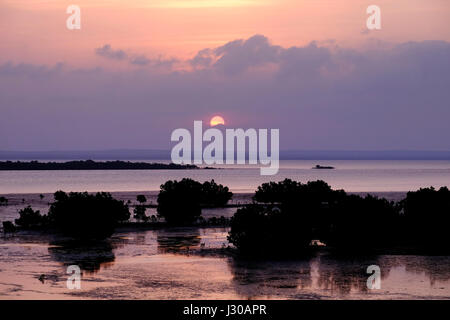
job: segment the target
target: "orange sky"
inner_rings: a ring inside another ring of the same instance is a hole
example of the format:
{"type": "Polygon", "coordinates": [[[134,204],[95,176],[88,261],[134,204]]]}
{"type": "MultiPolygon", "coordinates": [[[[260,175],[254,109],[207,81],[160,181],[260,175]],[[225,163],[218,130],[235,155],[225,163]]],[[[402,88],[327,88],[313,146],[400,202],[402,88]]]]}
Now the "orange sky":
{"type": "Polygon", "coordinates": [[[0,12],[0,63],[11,61],[16,63],[53,64],[62,61],[74,66],[114,66],[118,62],[105,61],[94,54],[94,49],[109,43],[114,49],[120,49],[137,55],[173,57],[184,59],[192,57],[199,49],[216,47],[234,39],[247,38],[255,34],[264,34],[275,44],[286,46],[303,45],[313,40],[318,41],[336,40],[341,45],[360,46],[368,37],[393,42],[432,40],[450,40],[449,18],[450,14],[450,2],[446,0],[370,0],[348,0],[344,1],[328,0],[124,0],[77,0],[73,1],[51,0],[1,0],[0,12]],[[364,33],[367,16],[366,9],[369,4],[378,4],[382,10],[382,30],[364,33]],[[65,11],[70,3],[81,6],[82,30],[67,31],[65,24],[68,15],[65,11]]]}

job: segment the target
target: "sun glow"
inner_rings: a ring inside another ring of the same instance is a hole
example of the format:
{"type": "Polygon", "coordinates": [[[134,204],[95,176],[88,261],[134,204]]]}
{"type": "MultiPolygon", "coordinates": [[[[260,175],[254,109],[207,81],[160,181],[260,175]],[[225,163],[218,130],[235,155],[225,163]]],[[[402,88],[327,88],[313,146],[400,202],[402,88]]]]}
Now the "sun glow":
{"type": "Polygon", "coordinates": [[[225,121],[223,117],[219,116],[214,116],[210,121],[210,126],[223,125],[225,125],[225,121]]]}

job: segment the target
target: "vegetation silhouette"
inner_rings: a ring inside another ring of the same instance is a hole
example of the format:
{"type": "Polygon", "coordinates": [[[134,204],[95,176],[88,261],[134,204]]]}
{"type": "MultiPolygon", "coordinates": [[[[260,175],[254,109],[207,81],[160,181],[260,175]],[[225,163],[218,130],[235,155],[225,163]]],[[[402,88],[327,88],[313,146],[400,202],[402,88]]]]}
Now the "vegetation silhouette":
{"type": "Polygon", "coordinates": [[[438,191],[432,187],[428,188],[422,188],[414,192],[408,192],[406,198],[398,204],[402,213],[402,227],[401,231],[403,244],[414,246],[422,249],[428,252],[435,253],[450,253],[450,190],[446,187],[441,187],[438,191]]]}
{"type": "Polygon", "coordinates": [[[8,199],[3,196],[1,196],[0,199],[0,205],[8,205],[8,199]]]}
{"type": "Polygon", "coordinates": [[[203,207],[210,207],[212,208],[225,206],[231,199],[233,194],[230,192],[228,187],[218,184],[213,180],[209,181],[205,181],[202,186],[201,191],[202,191],[201,196],[200,202],[203,207]]]}
{"type": "Polygon", "coordinates": [[[378,249],[389,248],[397,244],[400,219],[399,209],[394,202],[390,202],[383,198],[380,198],[369,195],[362,197],[358,195],[346,195],[332,206],[328,216],[326,216],[323,224],[326,228],[320,235],[322,240],[329,246],[338,249],[342,252],[348,251],[366,254],[378,249]]]}
{"type": "Polygon", "coordinates": [[[124,161],[113,161],[99,162],[91,160],[82,160],[78,161],[58,162],[47,162],[29,161],[30,162],[15,161],[17,162],[9,161],[0,162],[0,170],[163,170],[161,169],[170,170],[200,169],[195,165],[181,165],[172,163],[168,164],[158,163],[134,162],[124,161]]]}
{"type": "Polygon", "coordinates": [[[44,226],[48,224],[48,217],[45,215],[41,215],[39,210],[36,211],[31,208],[31,205],[19,210],[20,219],[15,219],[15,224],[20,227],[29,229],[30,228],[36,228],[44,226]]]}
{"type": "Polygon", "coordinates": [[[134,215],[133,218],[140,222],[146,222],[151,218],[146,215],[146,209],[145,205],[136,205],[133,210],[134,215]]]}
{"type": "Polygon", "coordinates": [[[143,204],[147,202],[147,198],[145,197],[146,196],[141,194],[136,196],[136,200],[141,204],[143,204]]]}
{"type": "Polygon", "coordinates": [[[17,231],[16,226],[10,221],[3,221],[2,224],[3,228],[3,232],[6,234],[7,233],[13,233],[17,231]]]}
{"type": "Polygon", "coordinates": [[[285,180],[277,183],[273,182],[265,183],[258,187],[253,200],[260,203],[254,203],[238,210],[231,220],[231,228],[228,239],[233,244],[242,252],[248,255],[265,255],[296,256],[304,254],[310,249],[311,240],[323,238],[325,232],[329,227],[326,221],[331,215],[332,208],[347,195],[341,190],[332,190],[330,186],[322,181],[315,181],[304,184],[289,179],[285,180]]]}
{"type": "MultiPolygon", "coordinates": [[[[136,199],[139,203],[134,209],[134,218],[141,222],[159,223],[158,227],[173,226],[203,226],[230,225],[228,240],[242,255],[293,257],[304,256],[310,253],[313,248],[312,244],[318,241],[325,243],[326,247],[336,253],[346,253],[362,255],[395,252],[445,254],[450,253],[450,191],[446,186],[437,190],[431,187],[408,193],[405,199],[397,203],[370,195],[362,196],[347,193],[343,190],[334,190],[325,182],[320,180],[303,183],[288,179],[278,182],[264,183],[257,188],[252,203],[239,208],[231,219],[212,217],[207,220],[200,216],[202,208],[225,206],[233,195],[228,188],[211,180],[203,183],[186,178],[180,181],[170,180],[161,185],[158,197],[157,213],[165,222],[161,222],[154,216],[146,217],[147,200],[144,195],[138,195],[136,199]]],[[[104,239],[110,236],[119,223],[128,221],[130,217],[128,204],[113,198],[111,194],[102,192],[95,194],[57,191],[54,195],[54,201],[50,206],[48,215],[44,215],[28,206],[19,211],[20,217],[14,221],[18,227],[28,229],[46,227],[76,239],[104,239]]],[[[14,224],[4,224],[4,230],[13,230],[14,224]]]]}
{"type": "Polygon", "coordinates": [[[198,220],[201,215],[201,208],[206,206],[209,207],[216,207],[225,205],[231,199],[232,195],[228,188],[221,185],[216,184],[214,180],[202,184],[192,179],[185,178],[180,181],[170,180],[161,185],[157,200],[158,202],[157,211],[159,216],[164,218],[168,224],[184,225],[188,224],[192,224],[198,220]]]}
{"type": "Polygon", "coordinates": [[[55,201],[51,204],[48,215],[49,222],[64,234],[79,239],[104,239],[112,235],[116,226],[120,222],[127,221],[130,217],[129,207],[122,201],[116,200],[108,193],[102,192],[94,194],[74,192],[67,194],[63,191],[59,191],[54,194],[55,201]]]}
{"type": "Polygon", "coordinates": [[[258,187],[253,199],[256,202],[238,210],[232,218],[228,240],[238,248],[241,253],[248,255],[271,255],[296,256],[309,251],[311,241],[320,240],[330,248],[342,253],[367,254],[374,252],[387,252],[396,248],[405,250],[444,254],[450,251],[450,235],[448,231],[450,219],[450,191],[445,187],[438,190],[431,188],[421,189],[415,192],[409,192],[404,200],[397,203],[369,195],[363,197],[346,193],[342,190],[334,190],[323,181],[314,181],[304,184],[288,179],[283,181],[265,183],[258,187]]]}

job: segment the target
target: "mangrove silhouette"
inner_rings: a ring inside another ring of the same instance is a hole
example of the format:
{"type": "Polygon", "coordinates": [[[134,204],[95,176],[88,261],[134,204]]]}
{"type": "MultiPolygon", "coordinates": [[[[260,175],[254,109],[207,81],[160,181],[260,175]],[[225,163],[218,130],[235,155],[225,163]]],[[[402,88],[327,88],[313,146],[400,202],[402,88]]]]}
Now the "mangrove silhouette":
{"type": "Polygon", "coordinates": [[[148,222],[150,219],[150,217],[146,215],[146,209],[145,205],[136,205],[133,210],[134,215],[133,216],[136,221],[141,222],[148,222]]]}
{"type": "Polygon", "coordinates": [[[186,178],[179,181],[171,180],[161,185],[157,200],[158,203],[157,210],[159,216],[164,218],[167,223],[181,225],[192,224],[200,218],[201,214],[201,208],[206,206],[209,207],[217,207],[224,206],[231,199],[232,195],[228,188],[218,184],[213,180],[202,183],[186,178]]]}
{"type": "Polygon", "coordinates": [[[265,183],[258,187],[254,197],[254,203],[238,209],[232,219],[228,240],[245,255],[266,256],[275,255],[292,257],[306,253],[311,249],[310,242],[319,239],[330,248],[343,253],[347,252],[363,254],[374,252],[385,252],[400,247],[405,250],[444,254],[450,252],[450,236],[449,232],[450,212],[450,191],[445,187],[437,190],[430,188],[408,193],[406,198],[398,203],[390,202],[385,199],[371,196],[348,195],[344,190],[334,190],[324,181],[314,181],[304,184],[287,179],[280,182],[265,183]]]}
{"type": "Polygon", "coordinates": [[[94,194],[74,192],[67,194],[63,191],[59,191],[54,194],[55,201],[51,204],[48,214],[48,219],[50,223],[64,234],[75,238],[86,239],[103,239],[112,235],[118,223],[129,220],[130,214],[128,206],[122,201],[117,200],[112,197],[110,193],[101,192],[94,194]]]}
{"type": "Polygon", "coordinates": [[[136,200],[141,204],[145,204],[143,203],[147,202],[147,198],[145,197],[146,196],[141,194],[136,196],[136,200]]]}
{"type": "Polygon", "coordinates": [[[3,196],[1,196],[0,199],[0,206],[3,205],[8,205],[8,199],[3,196]]]}
{"type": "Polygon", "coordinates": [[[121,161],[114,161],[98,162],[91,160],[80,161],[58,162],[43,162],[33,161],[27,162],[15,161],[17,162],[8,161],[0,162],[0,170],[175,170],[198,169],[200,168],[195,165],[183,165],[171,163],[170,164],[137,162],[121,161]]]}
{"type": "Polygon", "coordinates": [[[406,198],[399,203],[400,210],[402,211],[402,224],[401,233],[406,245],[412,245],[416,247],[421,248],[428,252],[450,252],[450,190],[446,187],[441,187],[438,191],[432,187],[428,188],[422,188],[414,192],[408,192],[406,198]]]}
{"type": "Polygon", "coordinates": [[[44,226],[48,224],[48,217],[44,215],[45,216],[41,215],[39,210],[36,211],[31,208],[31,206],[28,206],[18,211],[21,218],[15,219],[15,224],[20,227],[28,229],[40,227],[44,226]]]}

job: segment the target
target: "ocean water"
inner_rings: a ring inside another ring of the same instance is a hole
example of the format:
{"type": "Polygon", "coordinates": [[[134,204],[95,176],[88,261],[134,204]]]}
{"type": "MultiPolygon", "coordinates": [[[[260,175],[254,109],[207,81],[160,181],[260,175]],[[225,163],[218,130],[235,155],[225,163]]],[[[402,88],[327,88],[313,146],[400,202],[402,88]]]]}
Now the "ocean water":
{"type": "Polygon", "coordinates": [[[100,171],[0,171],[0,194],[23,193],[52,193],[58,190],[77,191],[157,191],[163,182],[173,179],[181,179],[187,177],[202,181],[213,179],[217,182],[226,185],[235,193],[253,193],[259,185],[265,182],[282,180],[288,178],[304,182],[320,179],[326,181],[334,188],[342,188],[350,192],[391,192],[396,191],[403,192],[431,186],[439,187],[450,185],[450,161],[367,161],[342,160],[334,161],[312,161],[294,160],[292,161],[281,161],[280,169],[277,175],[271,176],[261,176],[259,166],[216,166],[217,170],[122,170],[100,171]],[[321,170],[311,169],[317,164],[334,166],[335,170],[321,170]]]}

